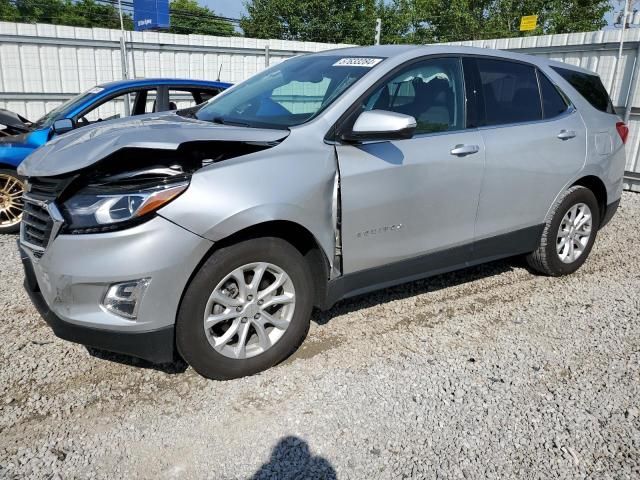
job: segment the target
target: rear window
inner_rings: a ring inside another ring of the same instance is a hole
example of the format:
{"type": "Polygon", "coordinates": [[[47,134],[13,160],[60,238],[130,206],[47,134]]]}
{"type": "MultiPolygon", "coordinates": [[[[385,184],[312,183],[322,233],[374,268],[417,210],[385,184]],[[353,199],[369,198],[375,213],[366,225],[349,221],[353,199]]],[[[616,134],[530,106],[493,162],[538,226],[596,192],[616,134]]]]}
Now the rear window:
{"type": "Polygon", "coordinates": [[[525,64],[508,61],[479,58],[477,64],[484,98],[486,125],[490,126],[542,120],[542,110],[535,68],[525,64]]]}
{"type": "Polygon", "coordinates": [[[595,108],[605,113],[615,114],[615,110],[607,92],[599,77],[599,76],[557,67],[551,67],[569,83],[595,108]]]}

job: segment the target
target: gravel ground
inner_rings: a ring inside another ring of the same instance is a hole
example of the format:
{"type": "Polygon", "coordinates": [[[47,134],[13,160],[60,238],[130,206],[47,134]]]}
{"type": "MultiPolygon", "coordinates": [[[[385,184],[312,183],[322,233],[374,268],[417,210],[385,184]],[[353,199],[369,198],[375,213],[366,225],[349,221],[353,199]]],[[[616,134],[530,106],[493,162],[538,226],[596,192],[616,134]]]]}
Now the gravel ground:
{"type": "Polygon", "coordinates": [[[589,260],[574,276],[557,279],[531,275],[518,260],[509,260],[421,281],[340,303],[328,313],[315,313],[310,334],[302,349],[284,364],[251,378],[225,382],[206,381],[182,364],[156,369],[142,362],[97,352],[56,339],[33,309],[21,287],[23,277],[13,237],[0,237],[0,263],[3,291],[0,301],[0,478],[328,478],[353,479],[425,477],[468,478],[640,478],[640,194],[625,194],[618,215],[600,234],[589,260]]]}

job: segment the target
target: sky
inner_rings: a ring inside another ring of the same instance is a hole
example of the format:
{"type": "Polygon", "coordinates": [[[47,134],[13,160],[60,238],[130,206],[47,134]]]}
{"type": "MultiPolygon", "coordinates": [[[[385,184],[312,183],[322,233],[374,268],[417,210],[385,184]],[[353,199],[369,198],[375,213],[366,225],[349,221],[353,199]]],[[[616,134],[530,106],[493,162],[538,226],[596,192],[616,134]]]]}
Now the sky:
{"type": "MultiPolygon", "coordinates": [[[[240,18],[245,11],[244,4],[244,0],[197,0],[201,4],[207,6],[216,12],[217,15],[234,18],[240,18]]],[[[610,0],[610,2],[616,11],[620,9],[620,2],[617,0],[610,0]]],[[[605,17],[610,24],[612,20],[612,11],[605,17]]]]}
{"type": "Polygon", "coordinates": [[[197,0],[200,4],[208,7],[214,11],[218,15],[233,18],[240,18],[245,11],[243,3],[243,0],[197,0]]]}

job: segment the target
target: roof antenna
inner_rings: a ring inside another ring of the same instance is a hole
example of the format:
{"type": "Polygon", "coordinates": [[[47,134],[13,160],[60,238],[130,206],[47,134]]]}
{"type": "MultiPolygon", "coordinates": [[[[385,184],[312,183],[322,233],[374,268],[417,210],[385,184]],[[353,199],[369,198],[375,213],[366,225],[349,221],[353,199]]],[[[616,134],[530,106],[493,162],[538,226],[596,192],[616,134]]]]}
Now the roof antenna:
{"type": "Polygon", "coordinates": [[[221,72],[223,64],[221,63],[220,65],[218,74],[217,79],[218,83],[220,80],[221,72]]]}

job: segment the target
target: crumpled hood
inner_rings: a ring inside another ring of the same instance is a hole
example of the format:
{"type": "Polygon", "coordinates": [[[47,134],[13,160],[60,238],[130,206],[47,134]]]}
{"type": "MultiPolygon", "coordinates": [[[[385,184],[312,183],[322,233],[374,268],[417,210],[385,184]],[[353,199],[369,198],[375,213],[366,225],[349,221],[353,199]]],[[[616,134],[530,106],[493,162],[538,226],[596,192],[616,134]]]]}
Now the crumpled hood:
{"type": "Polygon", "coordinates": [[[181,116],[172,111],[110,121],[80,128],[56,138],[34,152],[21,164],[18,171],[22,176],[55,176],[82,169],[95,163],[123,148],[147,148],[165,150],[177,150],[180,145],[186,142],[203,141],[220,141],[266,143],[279,141],[288,135],[288,131],[221,125],[181,116]]]}

